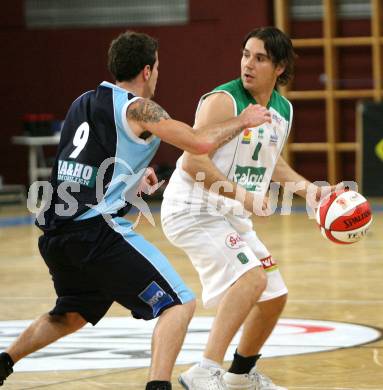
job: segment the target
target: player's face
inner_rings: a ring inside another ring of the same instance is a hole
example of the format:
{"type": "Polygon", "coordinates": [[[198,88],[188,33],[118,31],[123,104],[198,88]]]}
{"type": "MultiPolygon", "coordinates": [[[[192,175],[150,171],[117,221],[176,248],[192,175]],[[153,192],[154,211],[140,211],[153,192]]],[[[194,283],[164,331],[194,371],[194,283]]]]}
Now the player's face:
{"type": "Polygon", "coordinates": [[[151,98],[154,96],[157,82],[158,79],[159,67],[158,52],[156,55],[156,61],[153,66],[151,72],[150,77],[148,81],[148,86],[150,97],[151,98]]]}
{"type": "Polygon", "coordinates": [[[275,66],[265,50],[263,41],[257,38],[250,38],[247,42],[243,51],[241,62],[241,78],[245,89],[249,90],[249,92],[255,94],[262,93],[266,93],[270,91],[274,88],[277,78],[284,71],[283,67],[275,66]]]}

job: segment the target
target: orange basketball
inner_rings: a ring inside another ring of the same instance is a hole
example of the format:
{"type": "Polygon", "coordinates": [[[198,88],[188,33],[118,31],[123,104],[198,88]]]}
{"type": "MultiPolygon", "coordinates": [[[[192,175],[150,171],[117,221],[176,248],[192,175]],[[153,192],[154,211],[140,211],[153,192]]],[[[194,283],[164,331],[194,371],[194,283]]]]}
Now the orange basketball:
{"type": "Polygon", "coordinates": [[[362,195],[355,191],[349,190],[343,190],[340,192],[335,192],[324,198],[321,202],[316,213],[316,219],[322,234],[325,238],[333,242],[341,244],[350,244],[358,241],[365,236],[372,222],[372,215],[370,206],[367,200],[362,195]]]}

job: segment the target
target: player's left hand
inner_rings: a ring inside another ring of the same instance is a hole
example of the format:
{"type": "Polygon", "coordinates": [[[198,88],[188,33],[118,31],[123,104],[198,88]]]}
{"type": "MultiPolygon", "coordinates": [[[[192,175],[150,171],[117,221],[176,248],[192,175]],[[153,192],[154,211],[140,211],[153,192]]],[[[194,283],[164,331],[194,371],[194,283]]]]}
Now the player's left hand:
{"type": "Polygon", "coordinates": [[[337,192],[342,191],[345,189],[345,185],[343,182],[339,182],[338,184],[330,186],[326,186],[318,187],[316,195],[316,201],[318,201],[318,202],[326,197],[330,194],[334,192],[337,192]]]}
{"type": "Polygon", "coordinates": [[[314,192],[308,191],[312,193],[311,194],[311,196],[308,192],[307,201],[308,203],[315,211],[318,207],[320,202],[329,195],[334,192],[336,193],[344,190],[346,187],[344,182],[343,182],[338,183],[338,184],[330,186],[331,185],[325,186],[316,186],[314,192]]]}

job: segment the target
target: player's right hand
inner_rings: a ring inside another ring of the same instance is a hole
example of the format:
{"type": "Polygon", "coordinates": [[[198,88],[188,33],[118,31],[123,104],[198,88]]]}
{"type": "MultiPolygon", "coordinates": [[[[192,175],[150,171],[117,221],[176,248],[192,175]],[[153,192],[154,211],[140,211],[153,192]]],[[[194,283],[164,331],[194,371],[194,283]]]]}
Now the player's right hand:
{"type": "Polygon", "coordinates": [[[250,104],[241,112],[240,116],[243,121],[243,128],[251,127],[255,127],[260,125],[266,122],[271,123],[271,114],[269,110],[265,107],[258,104],[250,104]]]}
{"type": "Polygon", "coordinates": [[[257,216],[264,217],[270,216],[272,212],[270,207],[269,200],[268,196],[261,197],[257,196],[252,193],[247,193],[251,196],[246,196],[244,204],[245,209],[253,214],[257,216]]]}

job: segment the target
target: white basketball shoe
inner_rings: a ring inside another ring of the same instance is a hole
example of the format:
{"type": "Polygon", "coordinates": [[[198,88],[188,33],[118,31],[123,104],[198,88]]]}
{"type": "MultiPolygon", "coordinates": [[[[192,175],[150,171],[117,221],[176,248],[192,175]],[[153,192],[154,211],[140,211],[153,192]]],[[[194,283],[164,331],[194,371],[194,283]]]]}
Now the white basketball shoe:
{"type": "Polygon", "coordinates": [[[186,371],[180,375],[178,379],[180,384],[187,390],[226,390],[228,389],[223,378],[225,372],[223,369],[212,367],[208,369],[202,368],[197,364],[186,371]]]}
{"type": "Polygon", "coordinates": [[[250,374],[245,374],[241,375],[228,372],[224,374],[224,380],[229,390],[269,390],[287,390],[287,388],[275,385],[271,379],[257,371],[256,372],[255,367],[251,369],[250,374]]]}

